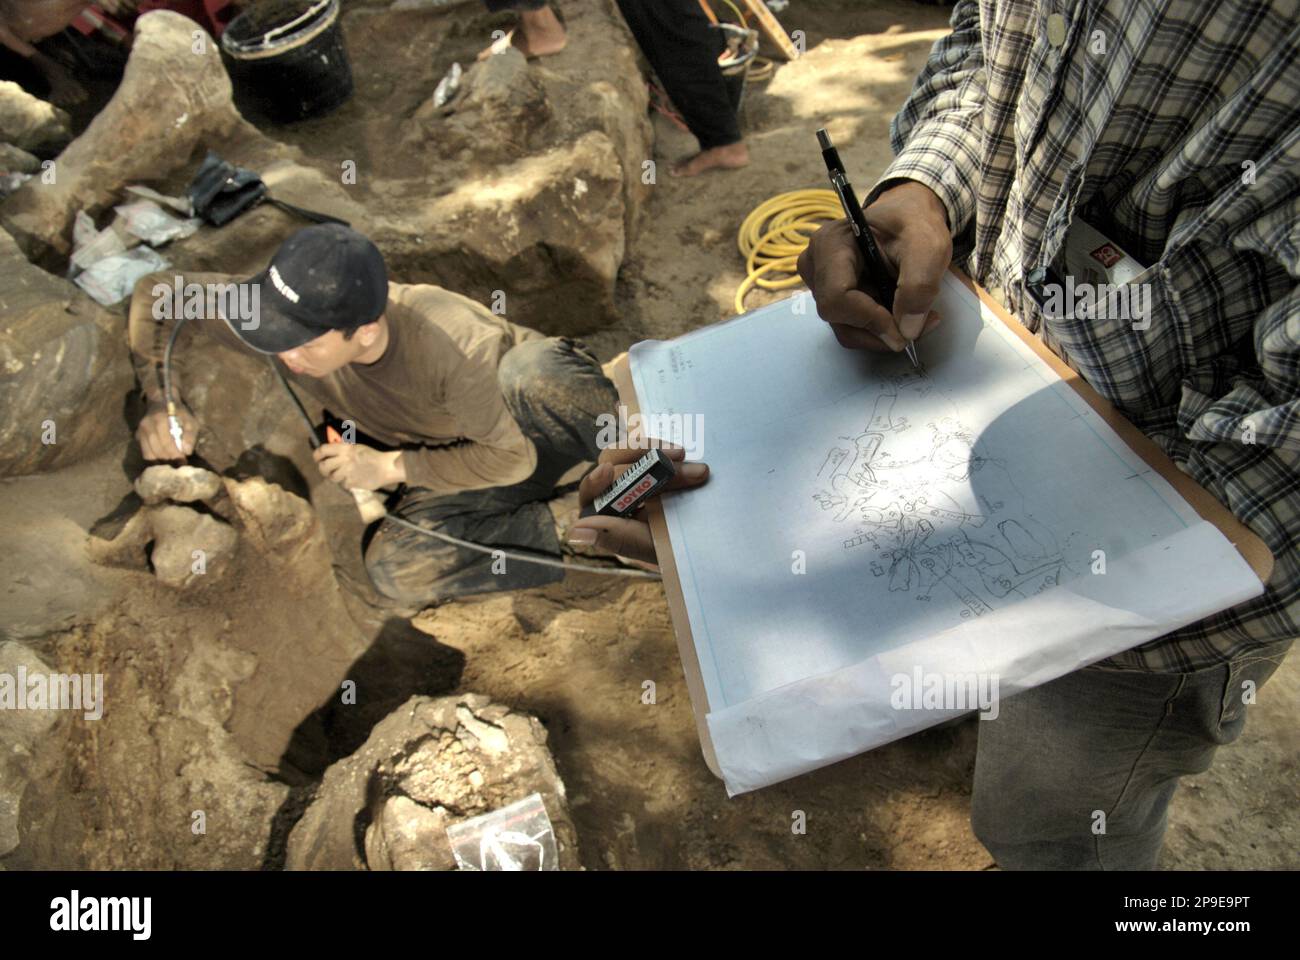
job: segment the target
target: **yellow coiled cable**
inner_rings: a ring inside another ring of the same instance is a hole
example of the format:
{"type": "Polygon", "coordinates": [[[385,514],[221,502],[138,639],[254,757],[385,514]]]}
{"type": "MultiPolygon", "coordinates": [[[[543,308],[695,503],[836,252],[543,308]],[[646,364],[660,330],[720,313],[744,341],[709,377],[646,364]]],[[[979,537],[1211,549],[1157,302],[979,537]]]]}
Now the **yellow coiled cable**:
{"type": "Polygon", "coordinates": [[[736,291],[734,306],[737,314],[744,313],[744,297],[755,286],[771,290],[791,288],[802,282],[797,273],[797,258],[807,245],[811,234],[826,222],[843,218],[844,214],[836,193],[829,188],[795,190],[772,197],[755,208],[741,224],[738,235],[738,247],[746,262],[747,275],[736,291]],[[778,279],[770,274],[790,274],[778,279]]]}

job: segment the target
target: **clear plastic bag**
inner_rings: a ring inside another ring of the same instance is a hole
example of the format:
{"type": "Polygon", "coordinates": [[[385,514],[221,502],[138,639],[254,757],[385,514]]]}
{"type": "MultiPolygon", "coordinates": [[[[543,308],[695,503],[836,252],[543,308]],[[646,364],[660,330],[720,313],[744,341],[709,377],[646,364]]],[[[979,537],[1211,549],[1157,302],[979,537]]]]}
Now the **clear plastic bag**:
{"type": "Polygon", "coordinates": [[[97,230],[93,219],[83,210],[77,213],[74,224],[74,251],[71,257],[72,274],[89,269],[96,263],[105,259],[123,254],[127,248],[121,237],[111,226],[102,230],[97,230]]]}
{"type": "Polygon", "coordinates": [[[125,231],[155,247],[166,244],[172,240],[185,238],[197,231],[202,221],[196,218],[182,220],[176,217],[151,200],[141,199],[128,204],[118,206],[114,208],[117,215],[123,219],[125,231]]]}
{"type": "Polygon", "coordinates": [[[520,801],[492,812],[457,823],[446,830],[459,869],[475,871],[527,871],[558,870],[557,849],[553,829],[540,794],[535,793],[520,801]]]}
{"type": "Polygon", "coordinates": [[[137,281],[143,276],[170,266],[169,262],[148,246],[140,246],[131,250],[97,261],[75,278],[74,282],[90,296],[104,306],[111,306],[125,299],[132,291],[137,281]]]}

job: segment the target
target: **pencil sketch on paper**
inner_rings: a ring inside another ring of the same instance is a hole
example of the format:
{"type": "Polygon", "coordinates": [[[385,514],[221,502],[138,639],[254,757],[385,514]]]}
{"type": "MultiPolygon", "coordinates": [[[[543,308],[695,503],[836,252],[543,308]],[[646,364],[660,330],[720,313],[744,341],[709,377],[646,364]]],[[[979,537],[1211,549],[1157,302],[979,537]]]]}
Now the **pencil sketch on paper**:
{"type": "Polygon", "coordinates": [[[1067,566],[1064,547],[1050,528],[1026,513],[1025,502],[1003,462],[980,455],[974,435],[953,415],[936,416],[916,425],[897,411],[932,395],[935,386],[924,374],[911,373],[885,380],[862,433],[839,437],[818,470],[819,487],[812,500],[846,529],[840,546],[865,553],[872,582],[885,585],[890,592],[907,592],[923,603],[931,600],[937,590],[950,591],[959,599],[961,618],[977,617],[1001,605],[1057,585],[1067,566]],[[998,500],[974,491],[970,478],[988,470],[980,489],[1003,492],[998,500]]]}

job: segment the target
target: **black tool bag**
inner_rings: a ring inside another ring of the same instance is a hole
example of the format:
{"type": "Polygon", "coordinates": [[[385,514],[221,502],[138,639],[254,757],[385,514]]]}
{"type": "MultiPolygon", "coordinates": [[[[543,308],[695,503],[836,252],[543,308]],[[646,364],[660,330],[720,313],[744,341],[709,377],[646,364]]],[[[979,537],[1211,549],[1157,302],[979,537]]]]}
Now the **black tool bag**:
{"type": "Polygon", "coordinates": [[[328,215],[308,210],[271,197],[265,184],[256,172],[237,167],[210,151],[186,191],[194,209],[194,214],[214,226],[222,226],[247,210],[264,201],[316,223],[335,223],[350,227],[348,222],[328,215]]]}

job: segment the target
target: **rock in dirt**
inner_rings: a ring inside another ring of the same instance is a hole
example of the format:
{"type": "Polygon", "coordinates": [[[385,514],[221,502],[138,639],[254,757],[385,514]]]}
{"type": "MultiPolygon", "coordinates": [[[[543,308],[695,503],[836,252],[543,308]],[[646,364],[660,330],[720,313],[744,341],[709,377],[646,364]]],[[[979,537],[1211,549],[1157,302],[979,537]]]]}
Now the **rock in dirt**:
{"type": "Polygon", "coordinates": [[[196,617],[189,597],[185,605],[150,615],[106,615],[94,623],[46,640],[73,669],[105,671],[103,718],[86,721],[79,712],[63,711],[64,720],[40,737],[27,760],[27,783],[19,823],[20,845],[0,861],[0,869],[209,869],[258,870],[276,841],[274,823],[289,794],[289,786],[271,780],[250,764],[225,727],[232,709],[233,691],[257,667],[255,658],[232,649],[223,641],[220,611],[200,608],[196,617]]]}
{"type": "Polygon", "coordinates": [[[436,139],[439,153],[482,164],[505,161],[534,153],[554,112],[541,82],[528,67],[525,57],[517,49],[511,48],[501,54],[472,65],[467,73],[463,89],[452,102],[439,108],[432,97],[416,111],[409,129],[408,141],[413,147],[426,140],[436,139]]]}
{"type": "Polygon", "coordinates": [[[371,870],[424,871],[451,870],[457,867],[446,833],[450,821],[448,812],[442,807],[431,808],[424,806],[405,796],[389,796],[383,803],[379,815],[367,829],[365,837],[366,863],[371,870]]]}
{"type": "Polygon", "coordinates": [[[183,589],[202,583],[213,583],[222,576],[235,549],[238,537],[234,529],[213,517],[182,506],[164,505],[152,509],[150,519],[155,539],[151,560],[158,580],[170,586],[183,589]]]}
{"type": "Polygon", "coordinates": [[[391,274],[424,282],[426,278],[454,290],[474,290],[483,277],[504,285],[506,317],[550,335],[573,336],[600,327],[614,311],[614,286],[625,251],[623,179],[614,145],[604,133],[592,131],[566,144],[461,181],[454,190],[415,209],[401,229],[383,225],[371,236],[384,251],[391,274]]]}
{"type": "Polygon", "coordinates": [[[136,383],[128,354],[123,320],[100,307],[68,283],[29,263],[10,236],[0,231],[0,359],[0,475],[11,476],[40,472],[68,465],[128,438],[122,403],[136,383]]]}
{"type": "Polygon", "coordinates": [[[223,481],[233,510],[232,520],[237,523],[251,543],[259,550],[283,557],[292,557],[294,546],[302,546],[315,541],[320,531],[318,516],[307,501],[258,477],[243,482],[226,477],[223,481]]]}
{"type": "MultiPolygon", "coordinates": [[[[0,857],[5,856],[20,843],[19,824],[22,799],[30,778],[27,761],[37,740],[54,725],[60,715],[58,711],[47,709],[13,709],[4,709],[4,722],[0,724],[0,857]]],[[[18,678],[20,669],[25,671],[24,675],[48,674],[50,669],[32,649],[15,642],[0,643],[0,674],[10,678],[18,678]]]]}
{"type": "Polygon", "coordinates": [[[135,490],[145,504],[152,505],[164,502],[187,503],[210,500],[223,490],[222,478],[212,471],[189,465],[177,467],[166,465],[155,465],[146,468],[135,483],[135,490]]]}
{"type": "Polygon", "coordinates": [[[92,562],[103,566],[142,570],[147,570],[149,566],[148,546],[154,540],[149,511],[139,510],[128,518],[123,527],[109,538],[103,538],[92,534],[87,545],[87,553],[92,562]]]}
{"type": "MultiPolygon", "coordinates": [[[[247,869],[282,867],[288,833],[307,800],[285,782],[304,783],[364,744],[374,725],[414,695],[437,696],[458,686],[464,655],[394,619],[368,632],[359,629],[342,597],[322,528],[311,503],[259,478],[241,481],[222,477],[224,492],[205,505],[142,505],[133,493],[121,510],[137,507],[125,522],[100,526],[118,533],[111,542],[91,536],[92,558],[131,569],[108,574],[120,590],[114,608],[40,641],[51,663],[106,674],[106,710],[92,726],[72,718],[41,737],[29,762],[17,849],[0,859],[2,869],[60,868],[247,869]],[[191,573],[192,551],[213,524],[230,526],[239,541],[223,576],[181,591],[166,587],[147,571],[148,544],[160,576],[174,566],[177,580],[191,573]]],[[[394,833],[391,861],[412,862],[394,833]]]]}
{"type": "Polygon", "coordinates": [[[65,111],[26,92],[18,83],[0,80],[0,140],[30,153],[45,154],[57,153],[72,140],[70,118],[65,111]]]}
{"type": "Polygon", "coordinates": [[[87,548],[91,561],[104,566],[144,570],[152,566],[158,581],[180,590],[218,582],[226,571],[237,547],[240,532],[225,518],[180,504],[213,501],[224,489],[223,478],[209,471],[190,466],[176,467],[157,465],[146,469],[135,483],[136,492],[145,505],[130,516],[111,540],[92,535],[87,548]]]}
{"type": "Polygon", "coordinates": [[[218,144],[246,125],[232,103],[230,82],[215,44],[207,43],[199,54],[192,49],[194,22],[178,13],[154,10],[139,19],[126,72],[114,96],[83,133],[57,157],[54,184],[27,183],[7,200],[1,219],[31,260],[54,260],[69,254],[72,222],[78,210],[98,211],[119,200],[124,185],[159,179],[188,163],[192,152],[201,144],[218,144]]]}
{"type": "Polygon", "coordinates": [[[327,769],[315,798],[289,836],[286,866],[290,869],[451,869],[455,864],[445,832],[448,826],[504,807],[539,792],[555,832],[560,869],[579,867],[576,833],[568,808],[565,789],[546,744],[547,733],[537,719],[474,693],[439,698],[413,697],[377,725],[361,749],[327,769]]]}

